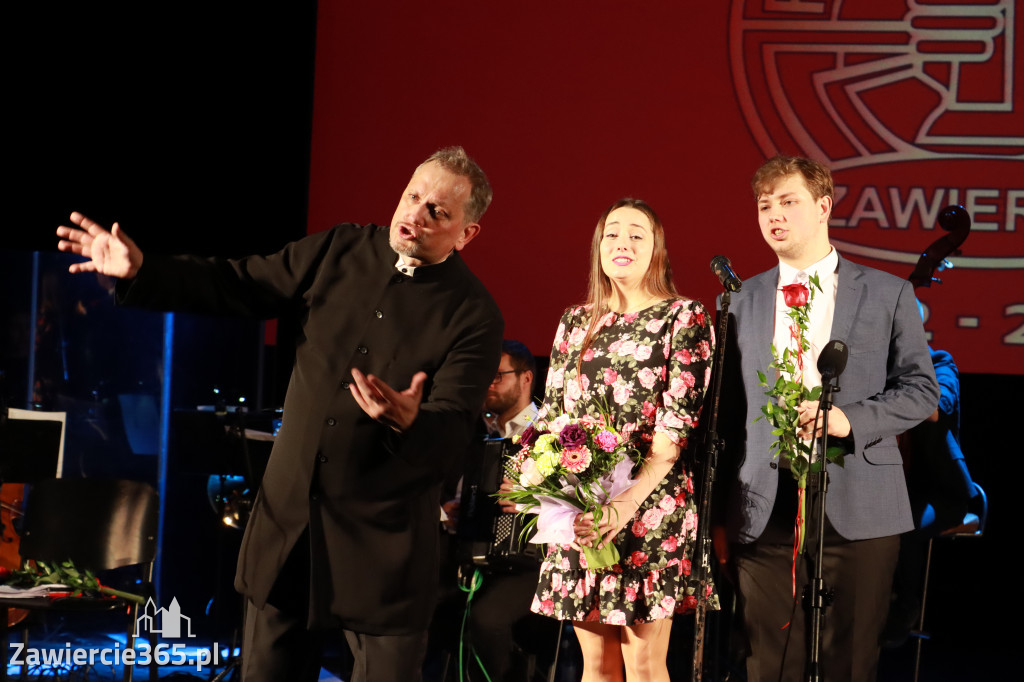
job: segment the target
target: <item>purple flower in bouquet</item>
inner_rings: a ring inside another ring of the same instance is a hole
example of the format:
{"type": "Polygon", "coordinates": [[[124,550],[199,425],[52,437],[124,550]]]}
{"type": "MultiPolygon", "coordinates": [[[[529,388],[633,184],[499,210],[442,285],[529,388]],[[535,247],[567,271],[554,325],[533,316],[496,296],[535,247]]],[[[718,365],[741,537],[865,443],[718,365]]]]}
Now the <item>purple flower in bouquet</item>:
{"type": "Polygon", "coordinates": [[[579,423],[570,423],[563,428],[559,436],[559,441],[564,448],[576,448],[585,445],[587,441],[587,434],[584,428],[579,423]]]}
{"type": "Polygon", "coordinates": [[[534,426],[531,424],[525,428],[520,437],[520,444],[526,447],[531,447],[536,441],[540,434],[534,426]]]}

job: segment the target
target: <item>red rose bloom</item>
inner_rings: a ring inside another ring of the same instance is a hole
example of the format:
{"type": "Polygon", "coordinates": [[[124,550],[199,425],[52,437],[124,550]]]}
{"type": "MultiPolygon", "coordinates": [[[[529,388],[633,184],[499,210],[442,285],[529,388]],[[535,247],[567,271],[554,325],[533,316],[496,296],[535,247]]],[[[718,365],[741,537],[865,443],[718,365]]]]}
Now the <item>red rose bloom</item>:
{"type": "Polygon", "coordinates": [[[631,558],[632,561],[635,566],[642,566],[646,562],[648,557],[646,553],[641,551],[634,551],[631,558]]]}
{"type": "Polygon", "coordinates": [[[799,283],[794,283],[781,287],[786,305],[790,307],[799,307],[807,305],[809,300],[810,290],[806,285],[799,283]]]}

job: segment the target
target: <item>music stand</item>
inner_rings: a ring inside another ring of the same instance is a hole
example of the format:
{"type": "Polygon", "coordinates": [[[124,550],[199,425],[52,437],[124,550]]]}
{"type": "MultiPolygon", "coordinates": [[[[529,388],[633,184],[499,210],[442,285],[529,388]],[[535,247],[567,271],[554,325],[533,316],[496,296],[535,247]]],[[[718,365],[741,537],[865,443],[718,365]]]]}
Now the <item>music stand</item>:
{"type": "MultiPolygon", "coordinates": [[[[60,473],[60,469],[63,440],[63,421],[57,420],[33,418],[28,419],[16,418],[7,418],[0,421],[0,485],[11,482],[24,483],[33,483],[43,479],[53,478],[60,473]]],[[[24,414],[24,411],[10,410],[14,414],[24,414]]]]}

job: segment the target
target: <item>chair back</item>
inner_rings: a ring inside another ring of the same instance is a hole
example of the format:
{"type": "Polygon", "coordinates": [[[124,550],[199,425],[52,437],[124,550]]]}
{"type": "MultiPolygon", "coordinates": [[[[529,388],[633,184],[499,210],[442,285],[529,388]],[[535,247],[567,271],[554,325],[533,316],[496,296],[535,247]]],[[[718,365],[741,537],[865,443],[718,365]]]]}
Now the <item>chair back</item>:
{"type": "Polygon", "coordinates": [[[20,547],[22,558],[53,562],[71,559],[77,568],[101,571],[137,564],[153,562],[156,552],[159,505],[158,493],[150,485],[137,481],[109,479],[57,478],[40,481],[32,487],[27,501],[20,547]]]}

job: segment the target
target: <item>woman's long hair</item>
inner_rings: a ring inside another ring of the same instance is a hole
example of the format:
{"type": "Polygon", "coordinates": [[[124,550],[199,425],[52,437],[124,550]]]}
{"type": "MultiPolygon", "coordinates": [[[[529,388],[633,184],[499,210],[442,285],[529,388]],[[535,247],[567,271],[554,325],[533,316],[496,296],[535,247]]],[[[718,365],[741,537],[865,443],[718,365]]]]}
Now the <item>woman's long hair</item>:
{"type": "Polygon", "coordinates": [[[590,346],[597,331],[599,321],[610,311],[609,304],[613,292],[611,280],[605,273],[602,266],[600,249],[607,218],[614,210],[625,207],[636,209],[646,215],[651,223],[654,242],[652,256],[649,266],[641,282],[643,289],[651,296],[657,296],[663,299],[679,296],[674,284],[671,267],[665,241],[664,227],[660,219],[652,207],[641,199],[624,198],[615,202],[604,211],[600,217],[592,237],[590,273],[586,305],[590,307],[590,317],[586,333],[577,363],[577,378],[582,372],[581,368],[583,355],[590,346]]]}

